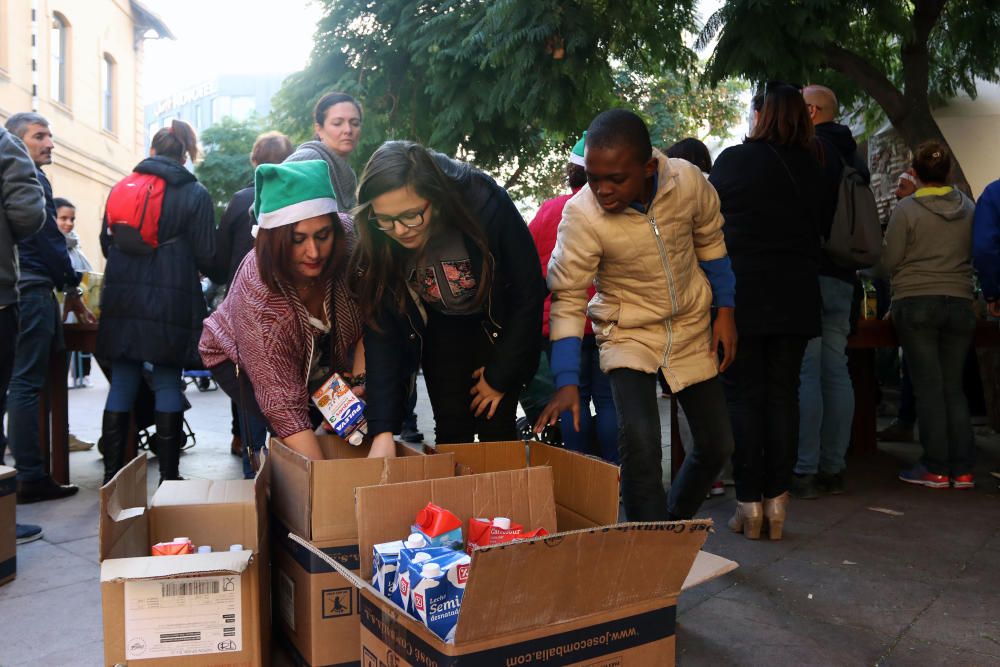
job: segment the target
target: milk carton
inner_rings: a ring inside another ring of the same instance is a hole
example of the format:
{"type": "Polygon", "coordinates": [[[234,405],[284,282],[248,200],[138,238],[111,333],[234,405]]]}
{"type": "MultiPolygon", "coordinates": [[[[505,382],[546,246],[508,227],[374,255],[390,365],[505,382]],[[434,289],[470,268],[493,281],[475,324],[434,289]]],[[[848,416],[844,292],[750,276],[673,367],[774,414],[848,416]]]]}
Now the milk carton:
{"type": "Polygon", "coordinates": [[[353,445],[358,446],[362,444],[364,437],[367,433],[367,424],[364,414],[365,403],[355,395],[348,384],[343,380],[339,374],[334,373],[322,386],[313,393],[312,400],[331,426],[336,434],[353,445]]]}
{"type": "Polygon", "coordinates": [[[419,568],[422,564],[433,558],[455,553],[452,549],[441,547],[427,547],[419,549],[401,549],[398,555],[395,586],[388,596],[392,602],[405,611],[412,614],[410,606],[411,578],[414,565],[419,568]]]}
{"type": "Polygon", "coordinates": [[[419,574],[415,572],[411,573],[412,578],[411,605],[417,618],[440,638],[448,642],[453,642],[463,596],[468,578],[471,560],[468,555],[463,554],[456,558],[449,559],[443,558],[433,559],[422,564],[419,574]]]}
{"type": "Polygon", "coordinates": [[[372,583],[384,596],[391,597],[396,588],[396,581],[398,570],[399,554],[403,548],[416,549],[426,546],[426,542],[420,534],[411,534],[406,541],[397,541],[375,545],[373,549],[373,578],[372,583]]]}

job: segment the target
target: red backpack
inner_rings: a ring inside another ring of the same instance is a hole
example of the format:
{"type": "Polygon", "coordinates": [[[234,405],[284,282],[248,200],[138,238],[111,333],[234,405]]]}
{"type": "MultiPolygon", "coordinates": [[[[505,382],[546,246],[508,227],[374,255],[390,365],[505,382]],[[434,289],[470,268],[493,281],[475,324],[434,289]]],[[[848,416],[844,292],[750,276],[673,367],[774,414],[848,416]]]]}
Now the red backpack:
{"type": "Polygon", "coordinates": [[[109,232],[116,246],[126,253],[142,255],[154,252],[158,245],[158,225],[161,214],[166,183],[163,178],[147,173],[133,172],[114,186],[109,195],[106,208],[109,232]]]}

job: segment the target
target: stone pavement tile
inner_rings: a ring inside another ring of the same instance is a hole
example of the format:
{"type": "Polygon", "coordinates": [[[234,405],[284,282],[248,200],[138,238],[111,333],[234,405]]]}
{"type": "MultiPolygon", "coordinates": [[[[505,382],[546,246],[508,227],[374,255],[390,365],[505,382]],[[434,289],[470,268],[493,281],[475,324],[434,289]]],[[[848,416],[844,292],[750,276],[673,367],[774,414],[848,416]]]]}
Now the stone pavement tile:
{"type": "Polygon", "coordinates": [[[761,608],[717,597],[705,602],[679,619],[677,633],[677,665],[683,667],[706,665],[776,666],[791,665],[802,667],[841,665],[873,665],[888,648],[891,640],[866,629],[824,623],[803,615],[791,613],[779,607],[761,608]]]}
{"type": "Polygon", "coordinates": [[[45,540],[51,543],[70,541],[98,535],[99,526],[99,492],[90,489],[82,488],[77,494],[68,498],[17,506],[17,520],[22,523],[30,523],[42,526],[45,540]]]}
{"type": "Polygon", "coordinates": [[[90,581],[96,587],[99,571],[94,562],[48,543],[45,539],[19,546],[17,550],[17,576],[13,582],[0,587],[0,606],[7,611],[0,613],[0,618],[24,603],[36,608],[35,617],[45,613],[45,606],[35,607],[37,597],[42,593],[84,581],[90,581]]]}
{"type": "Polygon", "coordinates": [[[895,636],[903,632],[924,609],[934,601],[940,591],[940,586],[912,580],[885,576],[859,565],[838,565],[816,564],[787,557],[766,567],[745,574],[743,582],[719,592],[718,597],[739,602],[759,608],[780,610],[826,623],[864,628],[883,636],[895,636]]]}
{"type": "Polygon", "coordinates": [[[988,507],[970,503],[926,503],[916,502],[905,494],[871,507],[883,508],[902,513],[901,517],[866,508],[853,514],[837,526],[837,531],[864,534],[874,534],[895,539],[900,542],[918,544],[933,542],[954,546],[958,550],[967,547],[978,547],[990,538],[1000,524],[1000,511],[994,513],[988,507]]]}
{"type": "Polygon", "coordinates": [[[679,615],[683,615],[705,601],[717,595],[721,592],[739,583],[743,576],[739,569],[732,572],[702,584],[692,589],[684,591],[678,600],[677,609],[679,615]]]}
{"type": "Polygon", "coordinates": [[[995,585],[975,595],[967,591],[946,589],[940,596],[917,620],[903,638],[931,642],[944,642],[954,646],[995,657],[995,664],[1000,664],[1000,592],[995,585]]]}
{"type": "Polygon", "coordinates": [[[760,540],[750,540],[730,530],[727,522],[734,512],[735,502],[731,501],[725,505],[699,514],[714,519],[715,529],[709,536],[704,547],[705,550],[735,561],[740,564],[740,569],[754,569],[771,563],[802,547],[823,531],[821,524],[801,522],[790,514],[788,522],[785,527],[784,537],[781,541],[773,542],[762,536],[760,540]]]}
{"type": "Polygon", "coordinates": [[[96,564],[99,564],[99,538],[95,536],[66,542],[59,543],[56,546],[73,554],[91,561],[96,564]]]}
{"type": "Polygon", "coordinates": [[[911,639],[905,639],[898,644],[881,664],[885,667],[925,667],[929,665],[947,665],[951,667],[988,667],[998,664],[998,657],[973,651],[964,646],[960,647],[938,641],[923,641],[911,639]]]}
{"type": "Polygon", "coordinates": [[[3,665],[99,665],[103,663],[103,642],[100,587],[96,579],[37,593],[4,613],[3,644],[3,665]]]}
{"type": "Polygon", "coordinates": [[[20,662],[12,663],[11,667],[36,667],[40,665],[63,666],[98,666],[103,664],[103,640],[97,640],[81,645],[57,649],[52,652],[39,655],[20,662]]]}

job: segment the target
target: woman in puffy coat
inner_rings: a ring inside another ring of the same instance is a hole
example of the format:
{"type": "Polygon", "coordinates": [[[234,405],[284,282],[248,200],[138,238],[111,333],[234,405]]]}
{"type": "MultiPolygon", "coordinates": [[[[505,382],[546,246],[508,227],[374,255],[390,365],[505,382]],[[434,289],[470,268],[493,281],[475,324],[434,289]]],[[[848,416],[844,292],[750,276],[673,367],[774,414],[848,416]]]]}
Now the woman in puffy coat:
{"type": "MultiPolygon", "coordinates": [[[[155,175],[165,182],[161,213],[158,221],[157,248],[137,252],[132,245],[124,242],[127,228],[105,214],[100,240],[106,263],[96,355],[111,362],[112,378],[103,418],[102,433],[106,482],[122,467],[130,414],[142,377],[144,364],[152,365],[152,384],[155,395],[155,450],[159,457],[160,479],[179,479],[179,453],[184,440],[182,368],[200,366],[198,344],[207,312],[198,273],[210,269],[214,254],[214,214],[210,194],[184,166],[188,159],[198,159],[197,137],[190,125],[177,119],[154,135],[149,156],[135,167],[134,173],[155,175]]],[[[116,188],[109,197],[109,204],[116,195],[116,188]]]]}

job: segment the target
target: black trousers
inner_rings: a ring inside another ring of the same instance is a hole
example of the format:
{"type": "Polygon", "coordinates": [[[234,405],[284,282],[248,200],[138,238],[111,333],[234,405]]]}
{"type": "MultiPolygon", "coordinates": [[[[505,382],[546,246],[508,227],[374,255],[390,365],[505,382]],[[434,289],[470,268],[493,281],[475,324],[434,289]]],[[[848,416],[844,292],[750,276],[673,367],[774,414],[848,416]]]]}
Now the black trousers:
{"type": "Polygon", "coordinates": [[[689,421],[694,442],[667,496],[662,481],[662,444],[656,386],[657,374],[628,369],[614,369],[608,373],[618,418],[618,440],[623,500],[628,521],[655,521],[692,518],[697,511],[733,449],[733,439],[722,386],[718,376],[688,387],[676,394],[689,421]]]}
{"type": "Polygon", "coordinates": [[[793,335],[741,336],[735,360],[723,376],[735,440],[733,471],[738,501],[755,502],[779,496],[790,488],[793,470],[797,457],[799,418],[798,390],[800,370],[808,337],[793,335]]]}
{"type": "Polygon", "coordinates": [[[475,417],[470,409],[473,398],[470,392],[475,383],[472,373],[490,360],[494,343],[482,326],[482,315],[464,316],[449,316],[428,309],[428,324],[424,335],[422,366],[428,393],[435,419],[435,442],[440,444],[472,442],[477,434],[480,442],[519,439],[515,425],[516,410],[519,392],[508,392],[501,401],[492,419],[486,419],[485,413],[479,418],[475,417]]]}

